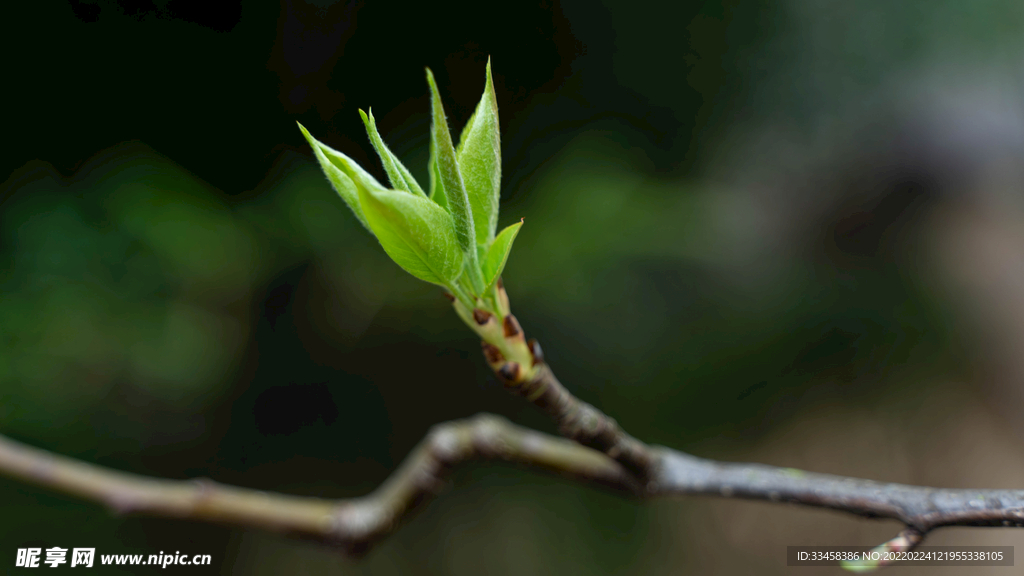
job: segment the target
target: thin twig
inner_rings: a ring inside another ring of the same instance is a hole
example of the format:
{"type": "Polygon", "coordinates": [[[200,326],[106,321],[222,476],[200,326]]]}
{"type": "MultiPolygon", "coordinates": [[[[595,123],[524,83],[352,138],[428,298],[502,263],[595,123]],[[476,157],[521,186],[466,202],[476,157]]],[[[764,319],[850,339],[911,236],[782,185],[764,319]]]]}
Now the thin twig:
{"type": "Polygon", "coordinates": [[[484,343],[485,357],[506,386],[550,414],[567,440],[524,429],[492,415],[437,425],[396,471],[374,492],[362,498],[337,500],[281,495],[218,484],[208,480],[180,481],[156,479],[111,470],[33,448],[0,436],[0,474],[108,505],[115,512],[183,518],[277,531],[321,541],[360,555],[394,530],[420,505],[438,492],[453,467],[470,459],[503,460],[552,471],[586,483],[607,487],[623,495],[647,498],[699,494],[798,504],[832,509],[868,517],[901,520],[908,528],[882,546],[912,549],[932,529],[943,526],[1024,526],[1024,490],[954,490],[884,483],[757,464],[725,463],[698,458],[672,449],[647,445],[629,435],[610,417],[572,395],[553,375],[535,341],[526,341],[516,319],[509,314],[504,317],[502,336],[526,347],[518,362],[530,363],[528,371],[484,343]]]}
{"type": "Polygon", "coordinates": [[[841,561],[840,565],[849,571],[860,573],[873,571],[880,567],[893,564],[899,556],[890,554],[894,552],[898,553],[912,550],[923,541],[924,534],[914,528],[907,527],[895,537],[873,548],[867,558],[855,561],[847,560],[841,561]]]}
{"type": "Polygon", "coordinates": [[[0,474],[108,505],[115,513],[173,517],[272,530],[336,545],[358,555],[395,530],[415,509],[440,491],[452,467],[471,459],[501,460],[556,472],[582,482],[607,488],[625,496],[650,498],[702,494],[822,507],[869,517],[896,519],[910,527],[899,536],[911,548],[929,531],[939,526],[1024,526],[1024,490],[956,490],[889,484],[762,465],[725,463],[697,458],[668,448],[651,447],[658,473],[642,488],[625,468],[601,453],[566,440],[518,427],[496,416],[481,415],[471,419],[438,425],[380,488],[363,498],[336,500],[282,495],[223,485],[207,480],[178,481],[157,479],[115,471],[51,453],[0,437],[0,474]]]}
{"type": "Polygon", "coordinates": [[[106,505],[115,513],[182,518],[270,530],[338,545],[357,556],[399,526],[400,522],[442,488],[451,467],[471,459],[501,460],[553,471],[575,479],[630,494],[639,494],[639,487],[626,471],[602,454],[572,442],[515,426],[502,418],[484,414],[471,419],[437,425],[391,477],[374,492],[362,498],[338,500],[282,495],[219,484],[207,479],[180,481],[158,479],[112,470],[38,449],[0,436],[0,474],[106,505]]]}
{"type": "MultiPolygon", "coordinates": [[[[635,476],[648,497],[656,496],[702,494],[790,503],[834,509],[867,517],[896,519],[904,523],[908,528],[882,546],[901,546],[909,549],[919,544],[930,530],[943,526],[1024,526],[1024,490],[960,490],[920,487],[805,472],[800,470],[755,464],[724,463],[702,459],[667,448],[650,446],[629,435],[610,417],[591,405],[578,399],[561,384],[547,365],[536,340],[527,342],[535,369],[531,378],[524,378],[484,342],[484,356],[506,388],[522,396],[548,413],[564,436],[606,454],[635,476]]],[[[504,322],[514,325],[514,336],[523,339],[522,330],[513,316],[507,315],[504,322]]]]}
{"type": "Polygon", "coordinates": [[[1024,490],[953,490],[890,484],[756,464],[723,463],[699,458],[667,448],[650,446],[634,438],[620,428],[614,419],[572,395],[545,364],[532,381],[518,383],[505,381],[506,387],[521,395],[550,414],[564,436],[605,453],[636,475],[649,495],[686,494],[705,494],[792,503],[836,509],[864,516],[897,519],[923,534],[936,527],[953,525],[972,526],[1024,526],[1024,490]]]}
{"type": "Polygon", "coordinates": [[[561,384],[545,361],[541,348],[536,339],[528,339],[515,316],[511,314],[509,300],[503,282],[499,279],[495,286],[500,318],[480,309],[471,312],[456,301],[452,305],[463,320],[482,337],[483,357],[507,389],[523,397],[545,411],[557,425],[561,435],[604,453],[627,469],[643,484],[657,476],[657,459],[649,446],[626,433],[615,420],[589,404],[578,399],[561,384]]]}
{"type": "Polygon", "coordinates": [[[649,488],[653,494],[705,494],[777,502],[786,502],[833,509],[873,518],[886,518],[898,520],[922,534],[940,526],[1024,526],[1024,490],[973,490],[932,488],[871,481],[757,464],[724,463],[699,458],[666,448],[655,448],[660,454],[661,465],[658,476],[649,488]]]}
{"type": "Polygon", "coordinates": [[[505,381],[506,388],[522,396],[549,414],[557,425],[560,434],[605,454],[622,465],[644,483],[656,477],[658,460],[651,448],[622,430],[615,420],[591,405],[576,398],[561,384],[547,365],[539,365],[536,376],[528,381],[516,382],[505,381]]]}

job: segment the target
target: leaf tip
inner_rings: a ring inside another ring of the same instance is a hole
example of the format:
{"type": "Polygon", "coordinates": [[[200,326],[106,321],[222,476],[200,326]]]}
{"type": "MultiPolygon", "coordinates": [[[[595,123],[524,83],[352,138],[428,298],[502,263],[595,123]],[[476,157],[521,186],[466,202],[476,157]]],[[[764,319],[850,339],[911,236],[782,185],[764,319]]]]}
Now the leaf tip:
{"type": "Polygon", "coordinates": [[[299,128],[307,142],[313,150],[315,156],[318,160],[322,152],[319,141],[315,139],[305,127],[300,122],[296,122],[299,128]]]}
{"type": "Polygon", "coordinates": [[[487,62],[486,70],[485,93],[489,95],[492,100],[492,105],[497,108],[496,98],[492,76],[491,68],[490,55],[487,62]]]}

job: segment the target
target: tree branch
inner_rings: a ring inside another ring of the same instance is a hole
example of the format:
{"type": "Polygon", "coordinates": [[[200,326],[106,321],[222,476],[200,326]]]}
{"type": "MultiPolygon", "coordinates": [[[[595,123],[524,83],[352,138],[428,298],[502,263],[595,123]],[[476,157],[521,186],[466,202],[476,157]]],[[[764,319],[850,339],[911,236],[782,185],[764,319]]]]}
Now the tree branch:
{"type": "Polygon", "coordinates": [[[706,494],[775,502],[787,502],[844,511],[866,517],[896,519],[922,534],[940,526],[1024,526],[1024,490],[964,490],[921,487],[806,472],[800,470],[756,464],[723,463],[699,458],[666,448],[656,448],[660,455],[659,475],[647,488],[656,495],[686,494],[706,494]]]}
{"type": "Polygon", "coordinates": [[[0,437],[0,474],[106,505],[116,513],[172,517],[271,530],[339,546],[356,556],[368,550],[441,489],[452,468],[471,459],[503,460],[550,471],[632,497],[667,497],[683,495],[711,495],[822,507],[867,517],[896,519],[909,527],[883,546],[914,547],[928,531],[941,526],[1024,526],[1024,490],[954,490],[881,483],[756,464],[723,463],[695,457],[664,447],[649,447],[657,472],[643,488],[624,467],[601,453],[566,440],[521,428],[498,417],[484,414],[471,419],[438,425],[379,488],[363,498],[336,500],[282,495],[223,485],[205,479],[186,481],[156,479],[107,469],[54,454],[0,437]]]}
{"type": "Polygon", "coordinates": [[[158,479],[112,470],[51,453],[0,436],[0,474],[108,506],[115,513],[173,517],[269,530],[337,545],[357,556],[396,528],[402,520],[441,489],[451,468],[470,459],[502,460],[548,470],[585,482],[630,494],[639,494],[639,486],[623,468],[599,453],[572,442],[515,426],[502,418],[484,414],[472,419],[439,424],[378,489],[363,498],[338,500],[282,495],[219,484],[207,479],[181,481],[158,479]]]}
{"type": "MultiPolygon", "coordinates": [[[[658,459],[651,447],[623,431],[616,421],[591,405],[578,399],[563,386],[537,352],[540,365],[535,377],[529,380],[517,382],[502,378],[506,388],[522,396],[546,412],[557,424],[560,434],[581,444],[602,452],[623,466],[638,478],[641,483],[646,483],[657,475],[658,459]]],[[[539,352],[539,344],[531,340],[531,348],[539,352]]]]}
{"type": "MultiPolygon", "coordinates": [[[[483,341],[484,356],[506,388],[538,406],[552,417],[562,435],[601,452],[617,462],[637,478],[647,497],[674,495],[702,494],[790,503],[833,509],[873,518],[887,518],[902,521],[908,528],[881,547],[910,549],[919,544],[930,530],[943,526],[1024,526],[1024,490],[954,490],[883,483],[756,464],[723,463],[699,458],[666,448],[649,446],[626,433],[613,419],[591,405],[578,399],[561,384],[546,364],[538,342],[531,340],[526,342],[532,359],[532,375],[527,378],[519,367],[494,351],[493,345],[483,341]]],[[[522,329],[510,313],[504,320],[506,338],[523,339],[522,329]]]]}
{"type": "MultiPolygon", "coordinates": [[[[905,530],[881,547],[910,550],[931,530],[943,526],[1024,526],[1024,490],[954,490],[884,483],[757,464],[724,463],[698,458],[672,449],[647,445],[629,435],[610,417],[570,394],[545,363],[537,341],[526,341],[516,320],[510,313],[503,318],[501,337],[523,348],[516,361],[484,341],[484,355],[506,387],[549,413],[567,440],[524,429],[491,414],[438,425],[376,491],[360,499],[336,500],[282,495],[217,484],[209,480],[177,481],[150,478],[111,470],[33,448],[0,436],[0,474],[107,505],[116,513],[136,513],[261,528],[307,538],[342,547],[350,553],[361,554],[397,528],[402,521],[440,490],[452,468],[471,459],[501,460],[548,470],[628,496],[649,498],[685,495],[711,495],[789,503],[832,509],[867,517],[895,519],[907,525],[905,530]]],[[[495,318],[483,318],[478,325],[495,328],[495,318]]]]}
{"type": "Polygon", "coordinates": [[[551,415],[563,435],[602,452],[618,462],[640,479],[648,496],[678,494],[705,494],[799,504],[835,509],[868,517],[896,519],[922,534],[941,526],[1024,526],[1024,490],[952,490],[883,483],[756,464],[723,463],[699,458],[666,448],[649,446],[624,432],[612,418],[572,395],[545,365],[536,378],[524,383],[506,382],[506,387],[528,399],[551,415]]]}
{"type": "Polygon", "coordinates": [[[450,298],[456,312],[468,326],[481,336],[483,355],[488,364],[507,389],[525,398],[546,412],[555,421],[561,435],[602,452],[626,468],[643,484],[656,475],[658,462],[650,447],[623,431],[615,420],[589,404],[578,399],[562,385],[546,363],[540,346],[536,339],[527,339],[516,317],[510,313],[510,302],[503,283],[500,278],[494,286],[497,305],[493,313],[478,309],[470,311],[454,298],[450,298]]]}

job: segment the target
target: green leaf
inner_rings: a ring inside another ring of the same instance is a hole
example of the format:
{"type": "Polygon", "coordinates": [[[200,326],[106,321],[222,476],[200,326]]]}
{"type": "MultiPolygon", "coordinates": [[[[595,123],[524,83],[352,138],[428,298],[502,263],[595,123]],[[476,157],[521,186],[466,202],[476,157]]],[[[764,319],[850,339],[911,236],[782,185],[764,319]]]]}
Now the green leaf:
{"type": "Polygon", "coordinates": [[[371,108],[368,115],[360,109],[359,113],[365,125],[368,135],[381,160],[393,188],[399,190],[410,192],[426,197],[426,195],[408,170],[390,150],[383,141],[377,129],[371,108]]]}
{"type": "Polygon", "coordinates": [[[439,93],[432,73],[428,67],[426,73],[432,97],[432,123],[431,138],[435,154],[436,176],[454,222],[456,234],[460,245],[467,254],[471,255],[475,254],[473,217],[463,180],[459,168],[439,93]]]}
{"type": "Polygon", "coordinates": [[[494,91],[489,59],[486,69],[486,83],[484,92],[472,117],[462,133],[456,155],[467,193],[472,212],[475,231],[475,239],[478,246],[487,246],[494,237],[497,224],[501,175],[501,161],[499,128],[496,97],[494,91]]]}
{"type": "Polygon", "coordinates": [[[379,185],[359,187],[359,195],[368,222],[387,254],[406,271],[419,279],[443,286],[449,286],[461,274],[463,267],[463,253],[458,244],[451,216],[445,210],[426,198],[401,191],[388,190],[379,185]]]}
{"type": "Polygon", "coordinates": [[[402,191],[388,190],[350,158],[314,139],[300,123],[300,128],[314,150],[322,168],[338,192],[363,224],[374,233],[387,254],[406,271],[419,279],[444,286],[451,284],[462,272],[464,256],[455,235],[452,219],[448,212],[425,197],[402,191]]]}
{"type": "Polygon", "coordinates": [[[357,182],[352,179],[354,173],[357,181],[368,179],[376,183],[375,179],[364,171],[353,161],[343,154],[332,149],[313,138],[303,125],[299,124],[299,128],[312,148],[321,167],[333,187],[349,207],[364,227],[371,229],[361,208],[357,182]]]}
{"type": "Polygon", "coordinates": [[[434,141],[431,139],[429,148],[430,152],[428,166],[430,185],[429,198],[441,206],[448,210],[448,205],[446,197],[437,167],[436,156],[434,141]]]}
{"type": "Polygon", "coordinates": [[[497,236],[485,255],[482,264],[484,279],[488,287],[494,284],[503,271],[514,240],[519,230],[523,224],[523,219],[521,221],[507,227],[497,236]]]}
{"type": "Polygon", "coordinates": [[[474,111],[467,123],[461,134],[459,143],[456,147],[456,156],[458,157],[462,154],[462,150],[464,147],[468,136],[470,132],[469,128],[474,124],[476,115],[480,107],[478,103],[478,107],[474,111]]]}

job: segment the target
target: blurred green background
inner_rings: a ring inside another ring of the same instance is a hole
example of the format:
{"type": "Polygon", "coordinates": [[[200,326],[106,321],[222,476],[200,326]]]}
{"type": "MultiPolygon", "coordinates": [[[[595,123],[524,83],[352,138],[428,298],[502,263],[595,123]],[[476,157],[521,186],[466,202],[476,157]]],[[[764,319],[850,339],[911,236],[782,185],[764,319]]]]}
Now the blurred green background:
{"type": "MultiPolygon", "coordinates": [[[[425,181],[429,120],[424,65],[435,70],[453,131],[460,131],[478,100],[490,55],[502,122],[504,175],[500,227],[526,217],[504,276],[514,311],[565,384],[642,439],[714,458],[751,460],[886,480],[958,487],[1019,487],[1024,476],[1024,368],[1017,352],[1024,343],[1022,196],[1024,145],[1024,6],[1013,1],[547,2],[532,4],[333,2],[76,1],[19,3],[7,8],[5,153],[0,161],[0,432],[24,442],[117,469],[170,478],[204,477],[258,489],[331,497],[360,496],[379,484],[435,423],[487,411],[548,432],[553,428],[536,410],[502,391],[439,290],[404,274],[357,223],[321,175],[294,122],[385,180],[355,110],[371,106],[388,145],[425,181]]],[[[17,547],[95,546],[99,553],[210,553],[213,574],[572,574],[785,573],[785,545],[875,544],[894,535],[898,526],[772,505],[693,499],[639,504],[507,465],[478,464],[458,470],[452,487],[360,563],[328,549],[263,533],[171,520],[116,517],[99,507],[1,478],[0,572],[12,571],[17,547]]],[[[930,543],[1014,545],[1017,532],[947,530],[930,543]]]]}

